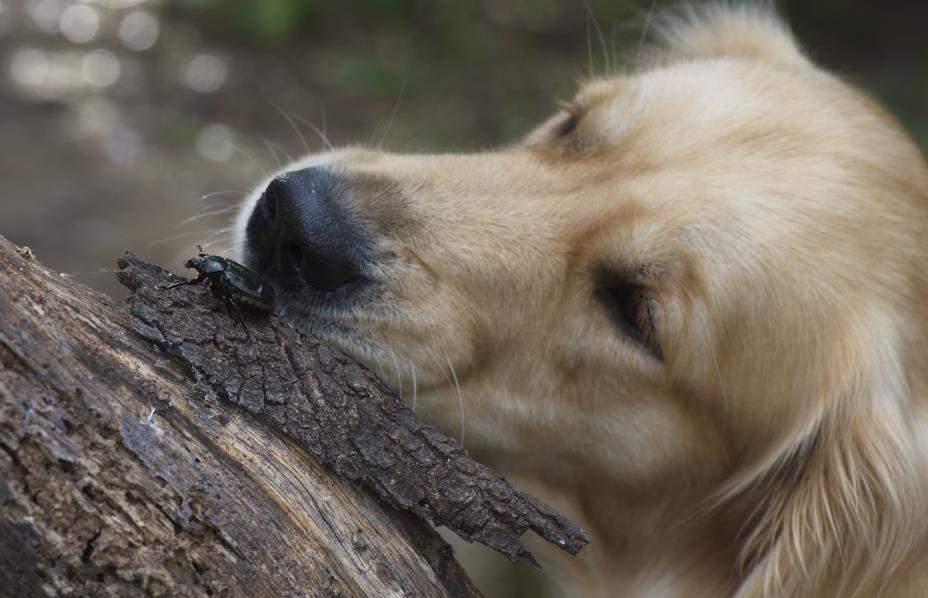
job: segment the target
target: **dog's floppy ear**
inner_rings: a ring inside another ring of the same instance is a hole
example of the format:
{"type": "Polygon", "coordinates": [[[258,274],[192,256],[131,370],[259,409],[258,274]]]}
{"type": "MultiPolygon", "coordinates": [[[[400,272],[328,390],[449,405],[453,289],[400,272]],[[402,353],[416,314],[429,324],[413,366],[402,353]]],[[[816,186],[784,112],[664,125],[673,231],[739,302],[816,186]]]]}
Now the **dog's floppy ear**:
{"type": "MultiPolygon", "coordinates": [[[[812,432],[807,432],[749,492],[754,515],[744,540],[741,561],[746,577],[738,596],[878,596],[888,574],[903,564],[926,529],[923,447],[919,447],[917,424],[912,412],[913,401],[900,349],[902,334],[876,339],[872,333],[847,354],[836,360],[836,375],[841,379],[812,432]]],[[[899,331],[888,320],[873,329],[899,331]]]]}
{"type": "Polygon", "coordinates": [[[672,60],[737,56],[774,64],[806,64],[807,62],[791,32],[771,7],[759,3],[737,5],[711,4],[702,5],[688,4],[677,10],[665,13],[655,19],[653,29],[662,46],[665,58],[672,60]]]}

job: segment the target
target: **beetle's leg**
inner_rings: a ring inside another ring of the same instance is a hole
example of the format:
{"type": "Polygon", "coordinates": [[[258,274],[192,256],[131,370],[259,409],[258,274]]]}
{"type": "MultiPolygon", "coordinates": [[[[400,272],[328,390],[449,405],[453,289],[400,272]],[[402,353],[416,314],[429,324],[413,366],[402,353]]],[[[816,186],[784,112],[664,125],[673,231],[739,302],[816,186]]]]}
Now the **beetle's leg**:
{"type": "Polygon", "coordinates": [[[215,290],[213,294],[217,299],[220,299],[225,307],[227,314],[231,319],[235,319],[232,313],[231,308],[232,299],[230,295],[222,290],[217,287],[219,286],[215,286],[210,288],[215,290]]]}
{"type": "Polygon", "coordinates": [[[243,315],[239,306],[235,300],[230,295],[226,295],[225,299],[224,299],[230,318],[239,322],[246,333],[248,333],[248,331],[243,315]],[[232,312],[233,308],[235,312],[235,316],[233,316],[232,312]]]}
{"type": "Polygon", "coordinates": [[[244,318],[240,308],[237,303],[233,301],[233,307],[237,315],[238,320],[242,327],[244,332],[250,336],[250,333],[248,329],[244,318]]]}
{"type": "Polygon", "coordinates": [[[162,291],[167,290],[181,286],[188,285],[195,285],[201,283],[206,277],[206,275],[201,273],[197,278],[169,285],[161,288],[162,291]]]}

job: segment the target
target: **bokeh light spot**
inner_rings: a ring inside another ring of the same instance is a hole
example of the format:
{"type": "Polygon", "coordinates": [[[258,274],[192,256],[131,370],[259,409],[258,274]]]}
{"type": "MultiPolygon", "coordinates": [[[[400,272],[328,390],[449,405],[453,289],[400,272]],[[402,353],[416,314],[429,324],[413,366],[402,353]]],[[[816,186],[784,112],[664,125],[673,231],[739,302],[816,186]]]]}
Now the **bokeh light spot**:
{"type": "Polygon", "coordinates": [[[71,42],[80,44],[92,41],[98,34],[100,23],[100,17],[95,9],[85,4],[71,4],[61,14],[58,25],[63,36],[71,42]]]}
{"type": "Polygon", "coordinates": [[[49,72],[49,59],[44,51],[32,48],[21,48],[14,53],[10,61],[10,75],[14,83],[21,88],[34,88],[42,86],[45,82],[49,72]]]}
{"type": "Polygon", "coordinates": [[[188,62],[183,75],[184,81],[189,88],[200,93],[209,93],[217,91],[224,83],[228,75],[228,67],[226,61],[214,55],[203,53],[195,56],[188,62]]]}
{"type": "Polygon", "coordinates": [[[198,133],[195,144],[197,153],[204,159],[213,162],[219,163],[228,161],[233,157],[236,150],[234,133],[229,127],[219,124],[212,124],[202,128],[198,133]]]}
{"type": "Polygon", "coordinates": [[[119,25],[118,34],[120,40],[126,48],[139,52],[147,50],[154,46],[160,36],[160,26],[158,20],[149,13],[142,11],[135,11],[125,16],[119,25]]]}
{"type": "Polygon", "coordinates": [[[108,87],[116,83],[119,79],[121,72],[121,65],[119,59],[111,52],[107,50],[99,49],[86,54],[82,62],[82,73],[85,80],[91,85],[95,87],[102,88],[108,87]]]}
{"type": "Polygon", "coordinates": [[[28,0],[26,4],[26,11],[30,18],[33,25],[40,31],[51,34],[59,32],[59,21],[66,6],[65,0],[28,0]]]}

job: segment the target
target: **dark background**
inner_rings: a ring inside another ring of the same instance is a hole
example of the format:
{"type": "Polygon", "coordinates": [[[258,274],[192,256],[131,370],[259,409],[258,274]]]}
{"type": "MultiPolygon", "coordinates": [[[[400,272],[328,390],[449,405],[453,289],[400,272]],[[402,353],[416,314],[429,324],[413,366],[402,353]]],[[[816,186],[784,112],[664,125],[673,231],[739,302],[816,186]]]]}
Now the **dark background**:
{"type": "MultiPolygon", "coordinates": [[[[177,268],[198,241],[219,254],[225,250],[231,212],[246,190],[287,157],[323,147],[318,132],[324,131],[333,144],[361,143],[405,151],[475,150],[511,140],[552,110],[554,100],[569,98],[577,80],[606,69],[606,57],[634,55],[651,3],[647,0],[439,0],[84,0],[0,0],[0,234],[29,247],[48,265],[110,292],[123,293],[107,271],[125,248],[177,268]]],[[[789,1],[779,4],[811,56],[883,99],[925,147],[928,141],[928,2],[894,3],[843,0],[789,1]]]]}

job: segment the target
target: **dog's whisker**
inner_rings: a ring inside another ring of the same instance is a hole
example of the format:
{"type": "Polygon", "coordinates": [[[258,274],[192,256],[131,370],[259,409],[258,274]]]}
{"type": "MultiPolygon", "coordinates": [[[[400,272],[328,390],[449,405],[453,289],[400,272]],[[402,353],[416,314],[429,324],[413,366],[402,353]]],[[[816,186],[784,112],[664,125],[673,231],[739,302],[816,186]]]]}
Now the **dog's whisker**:
{"type": "Polygon", "coordinates": [[[641,64],[642,51],[645,45],[651,24],[653,13],[657,3],[657,0],[652,0],[648,11],[645,18],[640,37],[636,52],[635,63],[636,68],[640,68],[641,64]]]}
{"type": "MultiPolygon", "coordinates": [[[[605,72],[611,71],[611,61],[608,52],[608,48],[601,28],[589,0],[584,0],[584,5],[588,15],[588,22],[592,22],[594,28],[601,46],[603,55],[605,72]]],[[[589,42],[590,48],[589,48],[591,63],[591,75],[593,74],[592,47],[591,48],[592,42],[589,42]]]]}
{"type": "MultiPolygon", "coordinates": [[[[454,381],[447,371],[445,369],[441,359],[435,351],[428,347],[425,347],[427,354],[433,361],[437,370],[448,383],[450,388],[454,389],[454,381]]],[[[446,356],[444,361],[450,365],[450,361],[446,356]]],[[[452,398],[454,398],[454,394],[452,394],[452,398]]]]}
{"type": "Polygon", "coordinates": [[[266,139],[265,142],[269,144],[283,155],[287,163],[294,162],[294,157],[282,144],[275,141],[266,139]]]}
{"type": "Polygon", "coordinates": [[[271,104],[291,126],[296,134],[303,147],[306,155],[308,155],[312,153],[306,140],[299,128],[289,114],[279,106],[271,102],[271,104]]]}
{"type": "Polygon", "coordinates": [[[587,51],[588,57],[588,77],[592,78],[595,72],[594,63],[592,41],[592,32],[589,17],[588,15],[586,22],[587,51]]]}
{"type": "Polygon", "coordinates": [[[417,402],[417,379],[415,365],[410,360],[410,364],[412,379],[412,386],[413,390],[412,403],[412,410],[415,414],[417,402]]]}
{"type": "Polygon", "coordinates": [[[205,211],[199,214],[195,215],[183,220],[174,227],[179,228],[196,221],[215,216],[238,211],[240,208],[236,205],[214,210],[205,211]]]}
{"type": "Polygon", "coordinates": [[[262,140],[269,154],[270,154],[278,169],[283,169],[284,165],[280,159],[270,141],[266,138],[262,138],[262,140]]]}
{"type": "Polygon", "coordinates": [[[394,364],[395,373],[397,381],[397,388],[396,392],[401,399],[403,398],[403,385],[402,376],[400,368],[398,359],[395,351],[390,347],[384,344],[390,354],[394,364]]]}
{"type": "Polygon", "coordinates": [[[321,129],[323,139],[328,139],[327,134],[327,115],[324,103],[320,101],[319,105],[320,107],[322,125],[321,129]]]}
{"type": "Polygon", "coordinates": [[[113,274],[117,271],[101,268],[95,271],[89,271],[66,273],[63,272],[58,275],[62,278],[68,278],[88,275],[105,274],[113,274]]]}
{"type": "Polygon", "coordinates": [[[460,409],[461,431],[460,443],[463,447],[464,444],[466,428],[465,423],[465,416],[463,396],[457,375],[451,360],[446,356],[444,356],[452,375],[454,385],[460,409]]]}
{"type": "Polygon", "coordinates": [[[215,247],[222,247],[224,248],[222,252],[227,252],[231,250],[234,239],[231,234],[233,227],[223,227],[217,229],[209,234],[201,244],[204,249],[215,247]]]}
{"type": "Polygon", "coordinates": [[[157,239],[146,244],[146,248],[156,247],[177,241],[187,238],[195,237],[204,234],[203,231],[188,231],[171,235],[157,239]]]}
{"type": "Polygon", "coordinates": [[[235,228],[232,226],[227,226],[225,227],[219,227],[214,229],[208,233],[207,240],[215,242],[216,240],[225,239],[231,239],[231,234],[235,228]]]}
{"type": "Polygon", "coordinates": [[[318,136],[324,145],[325,148],[331,151],[335,151],[335,148],[328,137],[325,129],[321,129],[311,122],[297,115],[292,115],[294,119],[308,127],[318,136]]]}
{"type": "Polygon", "coordinates": [[[382,135],[377,146],[378,148],[382,148],[392,127],[394,121],[401,101],[405,91],[407,83],[407,79],[404,79],[401,88],[386,126],[385,130],[382,135]]]}
{"type": "Polygon", "coordinates": [[[213,247],[225,246],[224,252],[228,252],[231,248],[231,239],[216,239],[218,240],[207,241],[201,244],[204,249],[207,249],[213,247]]]}
{"type": "Polygon", "coordinates": [[[241,146],[237,144],[233,144],[233,147],[236,152],[243,156],[265,177],[270,177],[270,172],[251,154],[245,151],[241,146]]]}
{"type": "Polygon", "coordinates": [[[221,196],[236,195],[240,197],[246,196],[250,192],[243,190],[223,190],[221,191],[217,191],[205,194],[199,197],[200,200],[203,201],[216,197],[221,196]]]}

